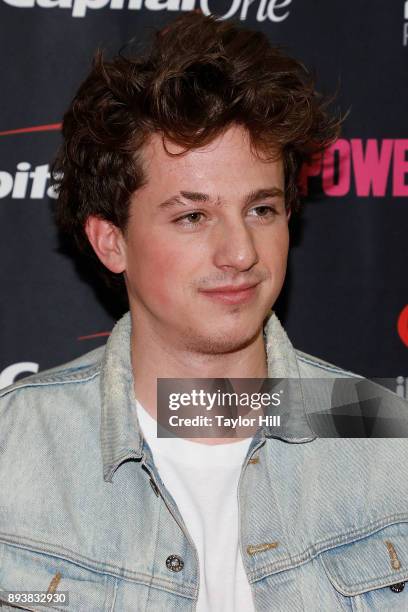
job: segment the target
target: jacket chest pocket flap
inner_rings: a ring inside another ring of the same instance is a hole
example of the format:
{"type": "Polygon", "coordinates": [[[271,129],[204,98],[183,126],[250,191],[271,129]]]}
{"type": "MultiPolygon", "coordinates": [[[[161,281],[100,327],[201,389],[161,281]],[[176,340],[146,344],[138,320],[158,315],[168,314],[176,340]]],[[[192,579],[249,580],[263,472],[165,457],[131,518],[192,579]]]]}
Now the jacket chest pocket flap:
{"type": "Polygon", "coordinates": [[[351,543],[336,547],[321,554],[321,559],[329,580],[338,593],[346,597],[352,597],[358,610],[382,611],[408,609],[408,523],[397,523],[386,527],[370,535],[351,543]]]}
{"type": "Polygon", "coordinates": [[[5,601],[5,595],[1,596],[2,609],[11,610],[19,609],[45,612],[49,608],[65,612],[76,611],[98,612],[112,608],[114,592],[115,580],[105,575],[85,569],[71,562],[52,556],[27,550],[23,548],[0,544],[0,591],[7,592],[27,593],[17,597],[18,601],[5,601]],[[37,604],[27,592],[55,594],[54,600],[45,607],[37,604]]]}

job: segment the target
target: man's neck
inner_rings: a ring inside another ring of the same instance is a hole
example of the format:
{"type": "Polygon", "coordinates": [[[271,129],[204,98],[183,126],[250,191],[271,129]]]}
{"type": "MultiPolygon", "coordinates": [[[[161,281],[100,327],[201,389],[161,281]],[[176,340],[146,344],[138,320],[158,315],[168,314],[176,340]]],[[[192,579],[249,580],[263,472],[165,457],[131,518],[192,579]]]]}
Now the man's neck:
{"type": "MultiPolygon", "coordinates": [[[[267,362],[262,329],[248,345],[235,351],[221,354],[205,354],[174,345],[151,330],[147,333],[132,322],[131,349],[135,393],[136,397],[143,407],[153,418],[157,420],[157,378],[265,378],[267,374],[267,362]]],[[[195,440],[216,444],[234,440],[209,438],[195,440]]]]}

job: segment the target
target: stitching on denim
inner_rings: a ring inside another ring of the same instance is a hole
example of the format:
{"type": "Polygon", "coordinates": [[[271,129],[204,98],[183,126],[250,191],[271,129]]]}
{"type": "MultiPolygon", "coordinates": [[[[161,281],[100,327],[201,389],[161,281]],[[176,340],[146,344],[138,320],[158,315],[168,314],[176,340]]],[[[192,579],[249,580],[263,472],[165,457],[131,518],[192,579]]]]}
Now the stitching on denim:
{"type": "Polygon", "coordinates": [[[249,459],[248,464],[255,464],[259,463],[259,456],[255,456],[255,457],[249,459]]]}
{"type": "Polygon", "coordinates": [[[66,380],[64,379],[47,379],[24,383],[18,384],[18,386],[14,386],[0,393],[0,399],[4,397],[13,392],[23,389],[39,387],[44,387],[60,385],[80,383],[84,383],[94,379],[100,374],[99,369],[90,375],[84,378],[79,377],[66,380]]]}
{"type": "MultiPolygon", "coordinates": [[[[402,578],[408,579],[407,569],[405,569],[405,574],[403,569],[397,575],[392,573],[387,574],[386,576],[382,577],[382,582],[379,584],[377,579],[367,580],[360,582],[354,583],[353,586],[358,589],[361,587],[365,588],[369,591],[371,586],[378,588],[382,588],[386,586],[391,586],[391,584],[395,584],[395,580],[399,580],[402,578]],[[389,583],[390,579],[393,582],[389,583]]],[[[356,593],[355,590],[346,590],[350,586],[345,584],[346,588],[345,590],[332,575],[327,567],[327,564],[322,556],[321,561],[328,577],[333,586],[342,594],[346,596],[353,596],[360,593],[356,593]]]]}
{"type": "Polygon", "coordinates": [[[337,367],[324,364],[318,361],[315,361],[311,359],[308,359],[296,353],[299,360],[310,365],[313,365],[321,369],[333,372],[344,374],[353,378],[362,378],[359,376],[351,372],[337,367]]]}
{"type": "Polygon", "coordinates": [[[391,565],[391,566],[394,570],[398,570],[401,568],[401,564],[398,557],[395,549],[393,544],[388,540],[385,540],[384,542],[387,548],[389,554],[391,565]]]}
{"type": "MultiPolygon", "coordinates": [[[[159,590],[165,591],[166,593],[170,593],[174,595],[179,595],[188,599],[195,600],[195,595],[187,592],[183,592],[183,586],[169,581],[169,585],[165,584],[160,584],[166,580],[161,578],[156,578],[153,587],[159,590]]],[[[130,581],[139,585],[149,587],[150,577],[144,574],[142,575],[147,577],[145,579],[138,576],[137,580],[126,576],[120,576],[120,578],[126,581],[130,581]]],[[[116,577],[113,573],[107,573],[108,575],[116,577]]]]}
{"type": "Polygon", "coordinates": [[[117,597],[118,584],[118,580],[116,578],[114,582],[113,593],[112,602],[110,607],[110,611],[108,612],[114,612],[115,605],[117,597]]]}
{"type": "Polygon", "coordinates": [[[289,555],[284,559],[268,564],[250,572],[250,580],[254,582],[267,576],[266,572],[273,573],[287,569],[292,569],[314,558],[321,553],[331,549],[340,544],[347,544],[356,541],[356,539],[348,539],[357,537],[361,535],[361,537],[367,536],[379,531],[383,528],[399,522],[408,522],[408,513],[398,513],[379,520],[368,523],[365,528],[352,530],[334,537],[320,541],[311,545],[302,552],[292,557],[289,555]]]}
{"type": "Polygon", "coordinates": [[[47,594],[55,594],[57,588],[62,576],[60,572],[57,572],[52,579],[49,585],[47,590],[47,594]]]}
{"type": "Polygon", "coordinates": [[[278,561],[251,572],[251,577],[263,571],[277,569],[280,571],[290,568],[291,569],[312,559],[323,552],[330,550],[338,544],[347,544],[355,542],[357,540],[347,540],[347,537],[352,537],[360,535],[365,536],[371,535],[385,527],[392,525],[399,521],[408,522],[408,514],[400,514],[392,515],[380,521],[369,523],[366,529],[356,529],[327,540],[323,540],[313,545],[309,546],[306,550],[292,558],[293,564],[287,563],[286,559],[278,561]],[[307,554],[315,549],[315,553],[311,555],[307,554]],[[370,530],[374,527],[373,531],[370,530]],[[299,561],[294,560],[299,559],[299,561]]]}
{"type": "Polygon", "coordinates": [[[276,541],[274,542],[264,543],[256,545],[248,545],[246,549],[247,553],[250,555],[254,555],[259,552],[263,552],[270,549],[277,548],[279,544],[280,543],[276,541]]]}
{"type": "MultiPolygon", "coordinates": [[[[158,500],[159,504],[157,520],[156,529],[156,535],[154,547],[153,560],[153,569],[156,562],[157,552],[158,548],[159,532],[160,519],[162,510],[163,503],[164,503],[160,496],[158,500]]],[[[150,598],[150,594],[154,577],[152,573],[148,590],[148,595],[146,601],[146,611],[148,611],[149,600],[150,598]]],[[[152,478],[150,474],[150,482],[152,482],[152,478]]]]}
{"type": "MultiPolygon", "coordinates": [[[[33,547],[27,547],[24,543],[20,543],[4,533],[0,532],[0,540],[5,544],[13,546],[36,553],[43,554],[73,563],[87,570],[95,572],[99,574],[138,581],[148,587],[151,576],[142,572],[137,572],[104,562],[104,568],[100,569],[98,562],[83,555],[80,555],[62,546],[58,546],[58,551],[62,551],[69,554],[62,555],[57,552],[52,552],[48,549],[35,548],[36,544],[44,545],[46,543],[30,538],[24,538],[25,541],[32,542],[33,547]]],[[[189,594],[196,592],[196,586],[192,584],[182,585],[177,584],[165,578],[160,577],[156,577],[154,586],[159,589],[162,582],[161,588],[172,587],[172,592],[193,599],[194,595],[189,594]]]]}

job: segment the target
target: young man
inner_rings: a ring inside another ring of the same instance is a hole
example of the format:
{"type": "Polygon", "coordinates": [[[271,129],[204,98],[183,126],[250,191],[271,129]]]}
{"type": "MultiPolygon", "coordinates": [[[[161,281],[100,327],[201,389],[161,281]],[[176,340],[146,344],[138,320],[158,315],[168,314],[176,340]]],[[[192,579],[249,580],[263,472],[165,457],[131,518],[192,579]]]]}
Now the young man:
{"type": "MultiPolygon", "coordinates": [[[[100,54],[65,117],[63,132],[65,142],[56,165],[60,186],[58,220],[61,228],[73,235],[80,247],[93,253],[116,284],[124,280],[131,312],[116,324],[107,345],[64,366],[26,379],[3,391],[0,403],[0,587],[5,608],[39,609],[35,595],[47,598],[53,608],[77,611],[256,611],[408,610],[408,480],[406,476],[407,440],[329,439],[317,436],[312,415],[329,408],[332,397],[324,385],[292,393],[288,413],[284,428],[265,425],[243,439],[205,436],[196,440],[156,437],[157,379],[237,378],[326,379],[362,380],[352,374],[294,349],[272,309],[284,282],[289,242],[288,220],[297,203],[297,180],[301,163],[333,141],[339,124],[328,116],[304,66],[271,46],[263,35],[192,12],[161,30],[147,56],[105,62],[100,54]]],[[[401,408],[402,400],[385,391],[386,409],[401,408]]]]}

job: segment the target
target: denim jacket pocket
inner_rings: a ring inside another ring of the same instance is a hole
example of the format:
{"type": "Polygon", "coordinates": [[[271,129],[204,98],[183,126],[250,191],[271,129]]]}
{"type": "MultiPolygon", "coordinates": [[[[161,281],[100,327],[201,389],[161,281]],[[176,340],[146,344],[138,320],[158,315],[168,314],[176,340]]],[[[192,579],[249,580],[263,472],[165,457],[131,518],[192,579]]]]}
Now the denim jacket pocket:
{"type": "Polygon", "coordinates": [[[346,599],[351,609],[360,612],[380,612],[408,610],[408,523],[396,523],[360,539],[347,544],[336,547],[324,552],[320,556],[329,581],[338,593],[346,599]]]}
{"type": "Polygon", "coordinates": [[[7,610],[15,612],[19,609],[37,612],[43,612],[48,609],[64,612],[99,612],[112,609],[114,600],[115,586],[115,579],[102,573],[92,571],[80,566],[73,562],[61,558],[15,546],[0,544],[0,610],[7,610]],[[46,599],[43,594],[54,594],[53,600],[45,606],[38,603],[38,599],[42,600],[46,599]],[[8,592],[13,592],[15,596],[7,597],[8,592]]]}

